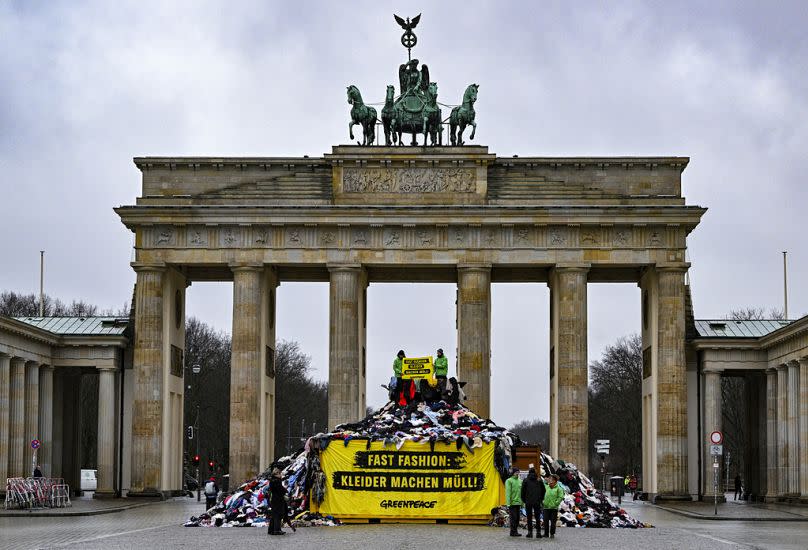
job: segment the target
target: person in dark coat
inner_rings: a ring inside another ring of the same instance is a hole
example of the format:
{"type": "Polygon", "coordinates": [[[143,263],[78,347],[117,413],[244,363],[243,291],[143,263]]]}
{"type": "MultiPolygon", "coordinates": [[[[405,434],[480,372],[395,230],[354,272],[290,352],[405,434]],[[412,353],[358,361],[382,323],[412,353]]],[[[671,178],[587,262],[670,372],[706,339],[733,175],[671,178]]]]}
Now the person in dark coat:
{"type": "Polygon", "coordinates": [[[735,489],[734,500],[738,499],[739,494],[741,495],[741,499],[743,499],[742,482],[741,478],[739,474],[736,474],[735,478],[734,479],[734,487],[735,489]]]}
{"type": "Polygon", "coordinates": [[[533,519],[535,516],[536,528],[536,538],[542,538],[540,522],[542,504],[546,491],[544,483],[538,476],[535,469],[531,463],[527,477],[522,483],[521,494],[527,514],[527,527],[528,531],[526,537],[533,538],[533,519]]]}
{"type": "Polygon", "coordinates": [[[216,505],[219,493],[219,489],[215,479],[215,477],[210,477],[206,483],[204,487],[204,491],[206,502],[206,511],[216,505]]]}
{"type": "Polygon", "coordinates": [[[285,496],[287,491],[283,486],[280,471],[276,469],[273,473],[269,484],[270,496],[271,520],[268,527],[268,535],[284,535],[285,533],[281,528],[283,519],[286,515],[286,507],[285,496]]]}
{"type": "Polygon", "coordinates": [[[34,468],[33,473],[33,478],[41,478],[44,476],[43,475],[39,466],[37,464],[34,468]]]}

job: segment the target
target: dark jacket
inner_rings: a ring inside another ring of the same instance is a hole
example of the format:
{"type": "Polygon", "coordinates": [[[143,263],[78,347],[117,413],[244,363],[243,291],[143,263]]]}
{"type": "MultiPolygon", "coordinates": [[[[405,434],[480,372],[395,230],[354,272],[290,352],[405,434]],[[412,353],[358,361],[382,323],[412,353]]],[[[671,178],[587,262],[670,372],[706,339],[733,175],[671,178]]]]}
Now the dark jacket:
{"type": "Polygon", "coordinates": [[[521,492],[522,499],[525,505],[539,505],[543,502],[546,490],[543,481],[539,480],[536,473],[530,472],[527,477],[523,482],[521,492]]]}
{"type": "Polygon", "coordinates": [[[283,487],[281,478],[276,477],[271,480],[269,485],[271,497],[270,500],[270,505],[273,510],[284,510],[285,504],[285,497],[287,490],[283,487]]]}

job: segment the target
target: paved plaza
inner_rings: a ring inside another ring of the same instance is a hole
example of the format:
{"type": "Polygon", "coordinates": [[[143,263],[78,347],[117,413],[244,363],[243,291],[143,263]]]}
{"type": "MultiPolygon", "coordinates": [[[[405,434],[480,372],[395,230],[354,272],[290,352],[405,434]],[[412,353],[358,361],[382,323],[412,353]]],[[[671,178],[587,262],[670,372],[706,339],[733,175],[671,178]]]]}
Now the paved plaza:
{"type": "MultiPolygon", "coordinates": [[[[805,549],[808,535],[808,521],[713,521],[682,516],[645,503],[625,503],[626,509],[637,518],[655,524],[656,528],[636,530],[559,528],[556,540],[510,539],[506,529],[477,526],[437,525],[351,525],[334,528],[299,528],[297,532],[270,539],[263,528],[185,528],[180,525],[190,514],[202,508],[192,499],[176,499],[115,513],[86,517],[0,518],[3,549],[67,548],[96,549],[162,548],[258,548],[264,546],[291,548],[441,548],[461,546],[468,549],[539,547],[544,548],[581,548],[588,547],[660,549],[664,548],[713,549],[736,548],[766,548],[805,549]]],[[[721,510],[722,514],[741,515],[741,505],[726,504],[721,510]]],[[[770,516],[782,520],[787,515],[774,513],[770,516]]]]}

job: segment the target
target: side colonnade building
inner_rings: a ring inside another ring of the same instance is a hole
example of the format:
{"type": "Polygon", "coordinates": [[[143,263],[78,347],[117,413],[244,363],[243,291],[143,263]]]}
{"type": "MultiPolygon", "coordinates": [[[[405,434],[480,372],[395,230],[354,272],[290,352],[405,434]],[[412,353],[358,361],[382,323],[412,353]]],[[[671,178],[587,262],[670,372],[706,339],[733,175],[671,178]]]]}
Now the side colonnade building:
{"type": "Polygon", "coordinates": [[[33,317],[11,318],[0,315],[0,477],[2,484],[0,491],[5,492],[5,479],[13,477],[31,477],[35,454],[30,442],[35,439],[41,442],[36,452],[36,461],[45,477],[63,478],[73,490],[80,490],[80,471],[83,459],[81,441],[83,428],[88,420],[82,418],[81,389],[93,375],[98,378],[97,407],[97,424],[90,431],[96,434],[97,455],[91,461],[97,465],[97,489],[95,495],[101,497],[119,495],[121,486],[127,483],[120,476],[128,459],[121,451],[121,429],[128,437],[128,431],[123,423],[123,378],[129,344],[129,319],[112,317],[33,317]]]}
{"type": "MultiPolygon", "coordinates": [[[[745,467],[740,473],[745,486],[744,492],[753,500],[808,503],[808,315],[794,321],[768,320],[704,320],[695,322],[690,346],[700,374],[699,386],[694,388],[701,397],[699,409],[701,424],[696,445],[700,448],[701,495],[712,499],[715,493],[708,436],[713,431],[723,431],[721,382],[723,377],[744,378],[744,404],[746,437],[748,444],[743,457],[734,458],[745,467]]],[[[717,496],[723,499],[723,484],[717,496]]]]}

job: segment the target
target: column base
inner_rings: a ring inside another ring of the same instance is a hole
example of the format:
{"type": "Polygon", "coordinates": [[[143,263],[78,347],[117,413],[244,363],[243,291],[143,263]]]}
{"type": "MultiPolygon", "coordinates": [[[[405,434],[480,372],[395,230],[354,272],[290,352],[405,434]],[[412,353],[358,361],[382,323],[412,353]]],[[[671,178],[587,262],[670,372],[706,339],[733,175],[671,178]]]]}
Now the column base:
{"type": "Polygon", "coordinates": [[[692,497],[688,494],[684,495],[657,494],[653,496],[653,503],[666,501],[671,502],[688,502],[692,501],[692,497]]]}
{"type": "Polygon", "coordinates": [[[93,499],[109,499],[116,498],[117,496],[116,492],[112,490],[96,490],[93,494],[93,499]]]}
{"type": "MultiPolygon", "coordinates": [[[[714,495],[709,495],[705,494],[700,496],[699,500],[702,502],[712,503],[716,500],[714,495]]],[[[727,501],[725,495],[719,495],[717,499],[717,503],[726,503],[727,501]]]]}
{"type": "Polygon", "coordinates": [[[147,489],[142,491],[133,491],[131,490],[127,492],[127,498],[150,498],[154,499],[167,500],[167,495],[163,492],[153,489],[147,489]]]}

